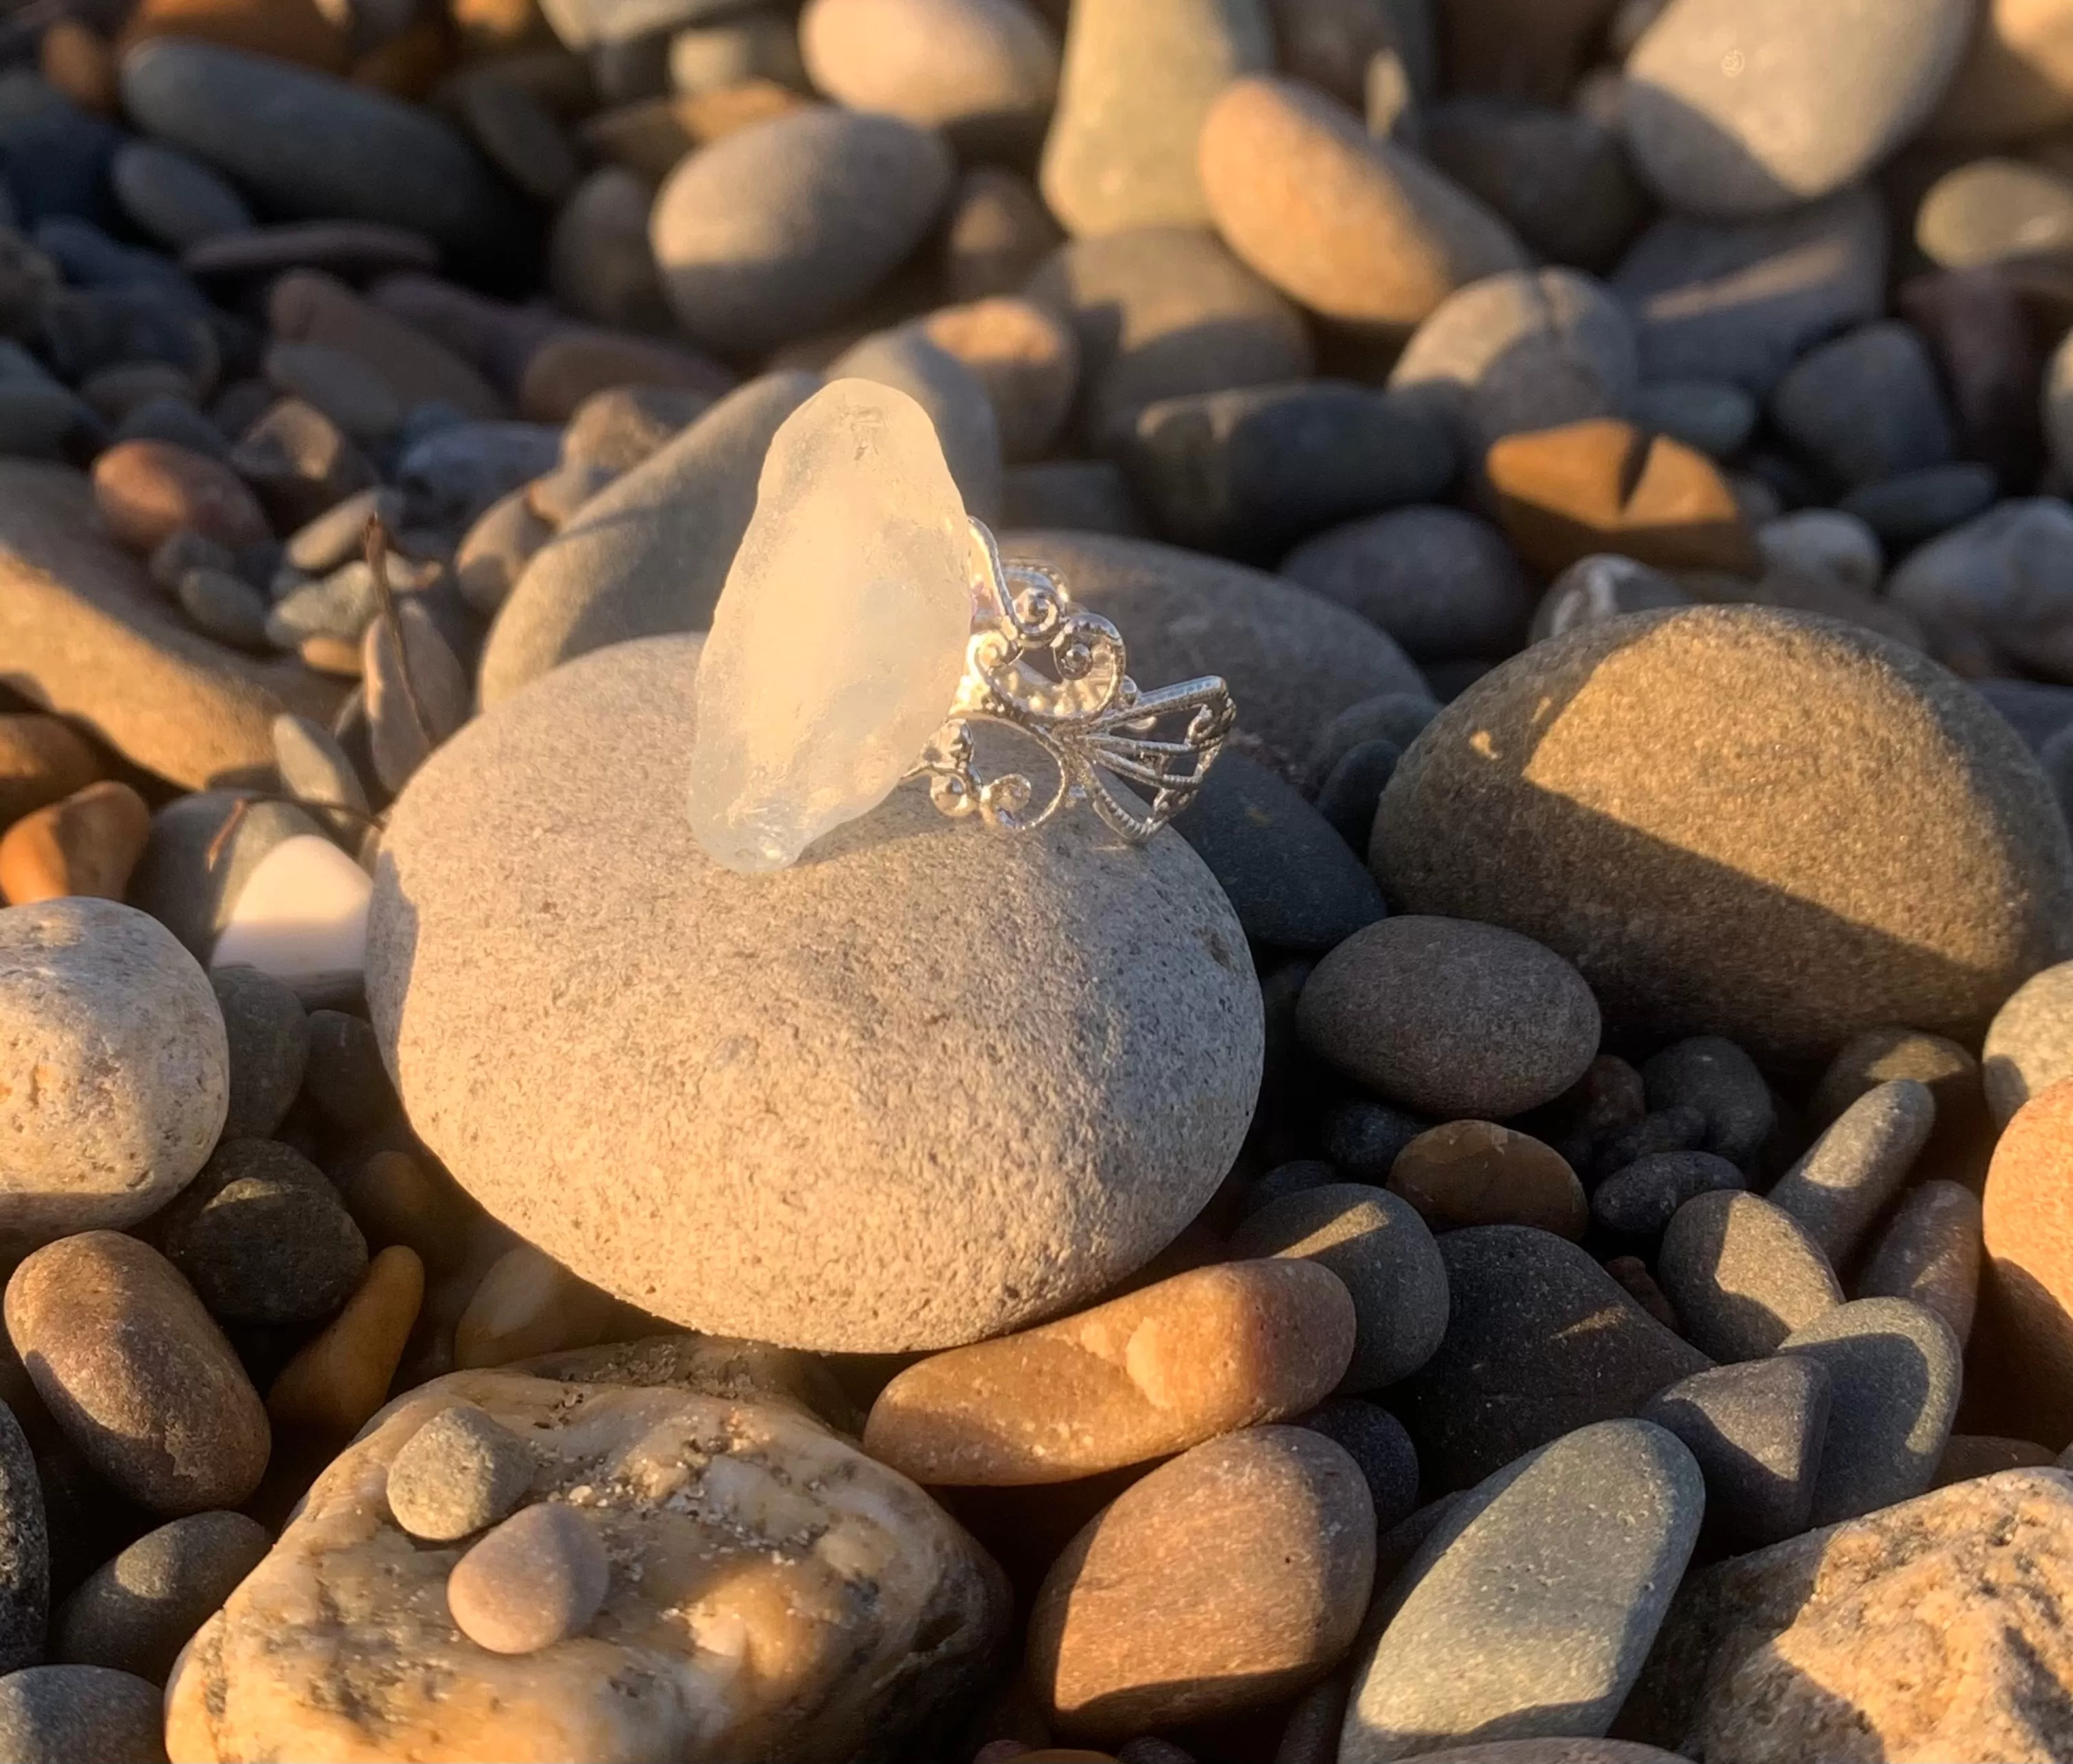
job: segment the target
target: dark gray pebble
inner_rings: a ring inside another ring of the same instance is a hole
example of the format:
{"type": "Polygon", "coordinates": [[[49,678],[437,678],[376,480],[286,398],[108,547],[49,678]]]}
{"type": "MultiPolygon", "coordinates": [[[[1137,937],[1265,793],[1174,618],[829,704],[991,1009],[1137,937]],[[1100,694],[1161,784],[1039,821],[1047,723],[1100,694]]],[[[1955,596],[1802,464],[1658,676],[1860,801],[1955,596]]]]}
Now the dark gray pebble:
{"type": "Polygon", "coordinates": [[[1828,1371],[1832,1387],[1831,1420],[1817,1477],[1811,1523],[1824,1527],[1905,1501],[1928,1490],[1949,1438],[1960,1392],[1963,1351],[1947,1322],[1920,1304],[1894,1297],[1857,1300],[1827,1313],[1782,1342],[1780,1354],[1810,1357],[1828,1371]]]}
{"type": "Polygon", "coordinates": [[[1378,1531],[1386,1531],[1411,1515],[1416,1507],[1420,1480],[1417,1456],[1410,1436],[1397,1418],[1375,1403],[1350,1397],[1335,1397],[1297,1419],[1294,1424],[1323,1434],[1341,1445],[1359,1466],[1374,1502],[1378,1531]]]}
{"type": "Polygon", "coordinates": [[[1440,709],[1437,701],[1429,697],[1391,691],[1358,701],[1334,717],[1321,732],[1304,765],[1304,788],[1315,795],[1346,754],[1370,740],[1386,740],[1406,750],[1440,709]]]}
{"type": "Polygon", "coordinates": [[[66,1664],[27,1667],[0,1677],[0,1756],[12,1764],[165,1764],[160,1689],[135,1675],[97,1666],[66,1664]]]}
{"type": "Polygon", "coordinates": [[[50,1596],[50,1554],[47,1517],[39,1476],[30,1444],[12,1410],[0,1403],[0,1670],[11,1671],[43,1658],[50,1596]]]}
{"type": "Polygon", "coordinates": [[[1331,1164],[1350,1179],[1379,1187],[1385,1185],[1391,1168],[1404,1147],[1433,1123],[1391,1105],[1357,1098],[1333,1106],[1323,1122],[1323,1146],[1331,1164]]]}
{"type": "Polygon", "coordinates": [[[1643,1082],[1638,1070],[1618,1056],[1601,1053],[1595,1057],[1577,1082],[1553,1102],[1512,1123],[1553,1148],[1587,1181],[1601,1172],[1601,1148],[1641,1121],[1646,1111],[1643,1082]]]}
{"type": "Polygon", "coordinates": [[[183,1517],[146,1534],[96,1570],[68,1599],[55,1624],[53,1654],[64,1663],[113,1668],[163,1685],[181,1647],[260,1562],[271,1546],[268,1532],[253,1519],[236,1512],[208,1511],[183,1517]]]}
{"type": "Polygon", "coordinates": [[[1749,1180],[1737,1165],[1713,1153],[1697,1151],[1654,1154],[1638,1160],[1605,1179],[1592,1194],[1591,1206],[1593,1220],[1605,1230],[1626,1238],[1653,1239],[1663,1231],[1679,1207],[1696,1196],[1712,1191],[1746,1189],[1749,1180]]]}
{"type": "Polygon", "coordinates": [[[1436,1239],[1449,1284],[1450,1309],[1447,1330],[1437,1352],[1393,1395],[1391,1405],[1412,1435],[1430,1487],[1466,1487],[1539,1445],[1589,1423],[1634,1414],[1657,1390],[1712,1364],[1705,1354],[1651,1318],[1585,1251],[1560,1237],[1530,1227],[1491,1225],[1451,1231],[1436,1239]]]}
{"type": "Polygon", "coordinates": [[[1578,628],[1634,612],[1689,604],[1691,598],[1669,576],[1637,560],[1612,554],[1593,554],[1569,566],[1549,585],[1535,608],[1529,629],[1529,641],[1538,642],[1578,628]]]}
{"type": "Polygon", "coordinates": [[[372,1028],[365,1020],[336,1010],[318,1009],[310,1012],[310,1050],[303,1093],[331,1122],[349,1134],[372,1133],[394,1122],[400,1108],[372,1028]]]}
{"type": "Polygon", "coordinates": [[[1849,1260],[1869,1226],[1901,1189],[1935,1123],[1935,1102],[1926,1085],[1903,1078],[1881,1084],[1855,1100],[1769,1192],[1771,1203],[1796,1218],[1833,1265],[1840,1268],[1849,1260]]]}
{"type": "Polygon", "coordinates": [[[1413,658],[1423,665],[1506,654],[1519,645],[1533,607],[1533,589],[1516,555],[1497,528],[1472,514],[1445,505],[1401,507],[1325,531],[1294,550],[1283,562],[1280,573],[1341,604],[1390,633],[1413,658]]]}
{"type": "Polygon", "coordinates": [[[1999,478],[1992,467],[1973,461],[1925,468],[1862,486],[1842,498],[1836,506],[1865,521],[1890,550],[1897,552],[1911,549],[1987,511],[1999,494],[1999,478]]]}
{"type": "Polygon", "coordinates": [[[1808,1528],[1829,1413],[1831,1387],[1824,1367],[1812,1356],[1794,1355],[1722,1366],[1684,1379],[1656,1394],[1640,1415],[1679,1436],[1696,1458],[1707,1483],[1708,1522],[1740,1545],[1753,1547],[1780,1541],[1808,1528]]]}
{"type": "Polygon", "coordinates": [[[1353,850],[1364,859],[1369,847],[1374,820],[1381,795],[1402,756],[1402,748],[1386,738],[1361,743],[1342,756],[1317,793],[1314,806],[1353,850]]]}
{"type": "Polygon", "coordinates": [[[1665,1231],[1655,1263],[1656,1275],[1694,1342],[1717,1360],[1731,1362],[1766,1358],[1792,1331],[1810,1324],[1843,1302],[1843,1292],[1830,1263],[1798,1220],[1755,1194],[1717,1191],[1700,1195],[1680,1206],[1665,1231]]]}
{"type": "Polygon", "coordinates": [[[1646,1156],[1698,1149],[1703,1146],[1707,1133],[1706,1117],[1699,1109],[1684,1103],[1668,1108],[1653,1111],[1627,1126],[1600,1138],[1595,1152],[1595,1172],[1601,1180],[1646,1156]]]}
{"type": "Polygon", "coordinates": [[[1248,1186],[1244,1198],[1248,1213],[1286,1197],[1317,1189],[1341,1181],[1340,1173],[1329,1161],[1308,1159],[1288,1161],[1272,1168],[1248,1186]]]}
{"type": "Polygon", "coordinates": [[[360,1282],[368,1263],[367,1244],[336,1190],[321,1171],[289,1146],[265,1139],[237,1139],[220,1142],[202,1170],[161,1215],[164,1254],[192,1285],[209,1311],[221,1320],[278,1324],[312,1321],[335,1313],[360,1282]]]}
{"type": "Polygon", "coordinates": [[[1679,1042],[1656,1053],[1642,1067],[1649,1107],[1654,1111],[1687,1106],[1697,1109],[1705,1119],[1704,1149],[1746,1169],[1769,1136],[1775,1119],[1770,1088],[1751,1058],[1735,1043],[1719,1036],[1702,1036],[1679,1042]]]}
{"type": "Polygon", "coordinates": [[[1330,823],[1279,776],[1240,755],[1226,753],[1210,773],[1199,795],[1172,823],[1206,864],[1230,900],[1249,939],[1296,951],[1334,948],[1362,927],[1383,918],[1387,912],[1379,886],[1330,823]]]}

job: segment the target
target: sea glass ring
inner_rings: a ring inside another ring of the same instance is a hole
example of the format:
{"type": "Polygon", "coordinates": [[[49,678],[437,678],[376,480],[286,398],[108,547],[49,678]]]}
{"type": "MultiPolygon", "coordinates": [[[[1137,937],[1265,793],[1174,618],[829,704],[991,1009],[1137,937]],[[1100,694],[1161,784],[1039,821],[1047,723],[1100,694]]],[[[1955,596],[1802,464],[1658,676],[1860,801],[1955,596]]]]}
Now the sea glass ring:
{"type": "Polygon", "coordinates": [[[1004,560],[991,532],[967,514],[928,415],[904,392],[847,378],[821,389],[779,426],[764,458],[755,508],[705,637],[696,677],[690,807],[694,835],[709,858],[737,872],[769,871],[792,864],[817,837],[872,810],[905,780],[924,776],[939,810],[1004,832],[1027,833],[1080,803],[1128,843],[1147,840],[1192,800],[1231,732],[1235,711],[1225,681],[1210,676],[1145,692],[1130,678],[1124,639],[1111,621],[1078,605],[1055,574],[1036,563],[1004,560]],[[1036,749],[1036,765],[1004,763],[989,725],[1036,749]]]}

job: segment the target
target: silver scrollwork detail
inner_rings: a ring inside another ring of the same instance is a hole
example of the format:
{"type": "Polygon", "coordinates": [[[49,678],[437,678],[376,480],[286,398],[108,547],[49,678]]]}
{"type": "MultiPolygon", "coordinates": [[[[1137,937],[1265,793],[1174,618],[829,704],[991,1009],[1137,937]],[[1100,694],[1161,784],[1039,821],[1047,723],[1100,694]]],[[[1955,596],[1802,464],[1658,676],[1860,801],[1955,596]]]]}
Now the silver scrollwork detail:
{"type": "Polygon", "coordinates": [[[1224,680],[1208,676],[1144,692],[1129,678],[1125,642],[1111,621],[1079,608],[1051,571],[1025,561],[1004,562],[992,533],[973,520],[975,621],[964,672],[948,718],[913,770],[929,776],[932,800],[953,818],[978,814],[989,826],[1018,832],[1040,826],[1069,804],[1083,801],[1129,843],[1143,843],[1192,801],[1234,726],[1236,711],[1224,680]],[[1037,786],[1022,772],[982,780],[975,769],[972,723],[998,723],[1038,744],[1057,769],[1057,785],[1039,806],[1037,786]],[[1149,798],[1114,788],[1103,773],[1136,787],[1149,798]]]}

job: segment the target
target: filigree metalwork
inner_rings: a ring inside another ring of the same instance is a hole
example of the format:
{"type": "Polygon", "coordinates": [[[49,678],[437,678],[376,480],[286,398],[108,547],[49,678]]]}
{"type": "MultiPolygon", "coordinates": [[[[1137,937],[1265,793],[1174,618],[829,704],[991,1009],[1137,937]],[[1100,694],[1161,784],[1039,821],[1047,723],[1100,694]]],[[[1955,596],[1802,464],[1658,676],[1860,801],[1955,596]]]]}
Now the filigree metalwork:
{"type": "Polygon", "coordinates": [[[983,523],[973,520],[975,620],[963,675],[949,715],[914,770],[929,776],[932,800],[953,818],[978,814],[989,826],[1015,832],[1040,826],[1069,804],[1085,800],[1112,830],[1132,843],[1147,839],[1193,798],[1233,727],[1236,712],[1224,680],[1208,676],[1144,692],[1128,676],[1125,642],[1111,621],[1078,608],[1053,573],[1028,562],[1003,563],[996,541],[983,523]],[[1038,785],[1020,771],[982,780],[975,768],[972,724],[999,724],[1041,746],[1057,771],[1057,786],[1037,807],[1038,785]],[[1113,787],[1103,773],[1140,788],[1148,798],[1113,787]]]}

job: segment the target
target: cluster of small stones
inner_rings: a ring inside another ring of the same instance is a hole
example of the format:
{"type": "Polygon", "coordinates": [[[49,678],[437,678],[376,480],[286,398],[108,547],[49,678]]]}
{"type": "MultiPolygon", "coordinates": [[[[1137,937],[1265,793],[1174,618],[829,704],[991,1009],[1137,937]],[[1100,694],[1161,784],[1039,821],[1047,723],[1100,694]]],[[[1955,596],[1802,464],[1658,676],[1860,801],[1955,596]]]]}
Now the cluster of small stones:
{"type": "Polygon", "coordinates": [[[0,18],[0,1747],[27,1763],[426,1757],[999,1764],[1640,1764],[2073,1758],[2073,0],[56,0],[0,18]],[[1082,812],[1018,841],[944,821],[913,783],[762,876],[709,861],[690,788],[701,703],[792,719],[744,775],[805,757],[869,802],[906,765],[865,686],[925,723],[951,630],[959,507],[1123,629],[1142,683],[1222,674],[1239,716],[1205,789],[1168,831],[1127,850],[1082,812]],[[902,427],[868,472],[776,450],[788,501],[756,504],[777,432],[834,382],[902,427]],[[781,705],[705,641],[737,558],[766,590],[760,633],[815,660],[781,705]]]}

